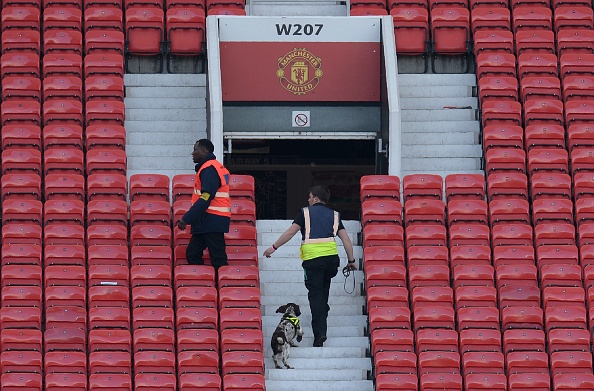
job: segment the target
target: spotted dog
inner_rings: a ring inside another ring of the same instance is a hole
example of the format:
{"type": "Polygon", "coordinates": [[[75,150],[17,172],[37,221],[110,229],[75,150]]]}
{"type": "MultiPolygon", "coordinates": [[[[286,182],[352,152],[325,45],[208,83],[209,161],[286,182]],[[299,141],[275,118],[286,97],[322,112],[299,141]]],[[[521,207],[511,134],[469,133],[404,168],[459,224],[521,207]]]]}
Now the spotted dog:
{"type": "Polygon", "coordinates": [[[299,343],[302,340],[303,332],[298,318],[301,314],[299,305],[292,303],[288,303],[276,309],[276,313],[282,313],[283,315],[272,336],[271,343],[273,354],[272,358],[273,358],[276,368],[281,370],[280,360],[287,369],[292,369],[288,362],[290,347],[297,347],[297,344],[292,340],[296,339],[299,343]]]}

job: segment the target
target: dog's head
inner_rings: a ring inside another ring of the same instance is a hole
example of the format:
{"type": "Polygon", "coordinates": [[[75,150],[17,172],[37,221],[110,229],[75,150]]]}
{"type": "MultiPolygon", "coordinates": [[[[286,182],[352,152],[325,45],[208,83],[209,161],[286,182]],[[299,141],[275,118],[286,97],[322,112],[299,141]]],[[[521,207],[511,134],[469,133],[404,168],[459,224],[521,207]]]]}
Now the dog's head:
{"type": "Polygon", "coordinates": [[[301,315],[301,313],[299,305],[294,303],[286,303],[288,304],[279,307],[276,311],[276,313],[282,313],[291,316],[297,317],[301,315]]]}

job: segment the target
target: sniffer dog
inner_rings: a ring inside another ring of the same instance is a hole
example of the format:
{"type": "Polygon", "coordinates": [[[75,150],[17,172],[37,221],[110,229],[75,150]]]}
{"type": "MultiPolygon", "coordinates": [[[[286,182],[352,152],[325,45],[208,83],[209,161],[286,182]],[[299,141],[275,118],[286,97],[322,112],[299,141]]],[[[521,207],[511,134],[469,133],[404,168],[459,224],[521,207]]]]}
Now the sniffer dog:
{"type": "Polygon", "coordinates": [[[272,359],[273,357],[276,369],[282,369],[280,362],[282,362],[287,369],[292,369],[288,362],[290,347],[297,347],[297,344],[292,340],[296,339],[299,343],[302,340],[303,332],[298,318],[301,314],[299,305],[292,303],[288,303],[276,309],[276,313],[282,313],[283,315],[272,336],[271,343],[273,354],[272,359]]]}

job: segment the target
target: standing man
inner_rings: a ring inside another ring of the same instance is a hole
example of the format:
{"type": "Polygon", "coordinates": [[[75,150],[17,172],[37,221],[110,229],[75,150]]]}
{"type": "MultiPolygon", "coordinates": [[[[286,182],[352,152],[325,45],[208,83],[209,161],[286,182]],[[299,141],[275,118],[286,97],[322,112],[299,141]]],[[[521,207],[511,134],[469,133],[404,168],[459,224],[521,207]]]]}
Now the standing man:
{"type": "Polygon", "coordinates": [[[186,251],[186,258],[191,265],[204,265],[203,254],[204,250],[208,248],[212,265],[216,271],[222,266],[227,265],[227,258],[224,234],[229,232],[231,209],[229,190],[229,171],[218,161],[213,153],[214,149],[212,142],[206,139],[200,139],[195,143],[192,155],[196,173],[192,198],[192,206],[175,225],[181,230],[185,230],[186,226],[190,223],[192,236],[186,251]]]}
{"type": "Polygon", "coordinates": [[[337,274],[340,262],[337,246],[334,237],[338,236],[341,240],[346,252],[348,260],[347,266],[348,270],[357,270],[353,253],[353,246],[340,218],[340,214],[327,206],[330,196],[330,191],[326,186],[318,185],[309,189],[308,207],[302,208],[295,218],[292,224],[263,254],[269,258],[277,249],[289,241],[297,232],[301,231],[302,237],[302,243],[300,249],[300,255],[304,272],[305,285],[308,291],[308,297],[312,318],[312,326],[314,337],[313,347],[322,347],[327,338],[327,319],[330,308],[328,303],[331,280],[337,274]]]}

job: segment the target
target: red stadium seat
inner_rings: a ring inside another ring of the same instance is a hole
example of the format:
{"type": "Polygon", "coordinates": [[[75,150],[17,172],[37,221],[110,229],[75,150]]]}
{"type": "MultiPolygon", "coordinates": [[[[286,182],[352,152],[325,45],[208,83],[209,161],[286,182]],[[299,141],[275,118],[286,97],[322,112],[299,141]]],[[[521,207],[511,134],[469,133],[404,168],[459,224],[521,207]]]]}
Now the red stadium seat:
{"type": "MultiPolygon", "coordinates": [[[[132,327],[133,329],[149,327],[150,328],[168,328],[173,329],[176,321],[175,318],[175,314],[172,308],[158,307],[139,307],[133,309],[132,316],[132,327]]],[[[177,323],[181,322],[178,318],[177,323]]]]}
{"type": "Polygon", "coordinates": [[[41,108],[39,102],[31,100],[8,100],[1,103],[1,113],[2,125],[11,124],[21,124],[25,125],[29,124],[36,125],[41,125],[41,108]]]}
{"type": "Polygon", "coordinates": [[[460,344],[460,349],[462,356],[467,352],[502,352],[502,338],[500,330],[490,329],[462,329],[459,334],[460,344]]]}
{"type": "Polygon", "coordinates": [[[16,124],[6,125],[2,128],[2,149],[18,148],[22,147],[33,147],[41,150],[41,131],[40,127],[36,125],[16,124]]]}
{"type": "Polygon", "coordinates": [[[415,246],[447,246],[447,239],[446,226],[439,224],[431,224],[427,223],[425,224],[414,224],[409,226],[406,231],[406,247],[415,246]]]}
{"type": "Polygon", "coordinates": [[[127,52],[131,54],[144,55],[160,55],[162,51],[162,44],[164,40],[165,20],[164,12],[162,8],[136,6],[138,7],[131,7],[126,9],[125,20],[127,43],[127,52]]]}
{"type": "Polygon", "coordinates": [[[487,191],[488,199],[490,200],[501,197],[509,198],[511,197],[528,199],[528,181],[526,175],[522,173],[510,172],[494,172],[487,177],[487,191]]]}
{"type": "Polygon", "coordinates": [[[424,328],[432,328],[455,329],[455,324],[454,320],[455,316],[455,311],[452,307],[432,306],[423,306],[415,309],[413,315],[413,320],[414,330],[417,331],[424,328]]]}
{"type": "Polygon", "coordinates": [[[378,307],[403,307],[407,306],[408,298],[408,291],[405,287],[393,286],[372,286],[367,289],[367,308],[378,307]]]}
{"type": "Polygon", "coordinates": [[[410,310],[406,307],[373,307],[368,309],[369,323],[369,332],[372,332],[377,329],[391,329],[400,328],[411,329],[411,315],[410,310]]]}
{"type": "Polygon", "coordinates": [[[176,288],[176,308],[191,307],[203,307],[218,308],[218,294],[216,288],[207,286],[184,286],[176,288]]]}
{"type": "Polygon", "coordinates": [[[106,75],[118,76],[123,78],[124,72],[124,58],[123,54],[113,53],[94,52],[96,53],[90,53],[85,56],[84,71],[84,77],[88,78],[89,76],[106,75]]]}
{"type": "Polygon", "coordinates": [[[382,223],[386,222],[402,224],[402,217],[403,213],[402,209],[402,205],[399,201],[395,200],[368,198],[363,201],[361,205],[362,213],[361,221],[363,226],[364,226],[370,223],[382,223]]]}
{"type": "Polygon", "coordinates": [[[152,200],[138,200],[130,202],[130,227],[134,226],[138,224],[154,224],[170,226],[171,220],[171,210],[169,202],[155,198],[152,200]]]}
{"type": "Polygon", "coordinates": [[[26,200],[6,199],[2,204],[2,225],[13,222],[30,222],[42,225],[43,218],[42,207],[42,203],[37,200],[26,200]]]}
{"type": "Polygon", "coordinates": [[[92,200],[87,203],[87,223],[89,226],[95,224],[120,224],[126,226],[128,221],[128,207],[125,201],[117,200],[92,200]]]}
{"type": "MultiPolygon", "coordinates": [[[[484,28],[486,29],[477,29],[473,35],[475,57],[482,53],[497,52],[504,52],[508,54],[514,54],[514,34],[509,30],[500,29],[498,28],[490,29],[484,28]]],[[[471,12],[471,22],[472,20],[472,16],[475,12],[474,8],[471,12]]]]}
{"type": "MultiPolygon", "coordinates": [[[[507,370],[509,375],[518,374],[530,374],[530,375],[538,378],[538,375],[544,375],[549,376],[549,362],[547,353],[543,351],[520,351],[516,352],[509,352],[506,356],[506,364],[507,370]]],[[[544,383],[539,386],[544,386],[544,383]]],[[[529,331],[535,331],[534,329],[529,331]]]]}
{"type": "MultiPolygon", "coordinates": [[[[534,147],[546,147],[565,148],[565,134],[564,128],[561,124],[545,123],[541,123],[537,124],[532,124],[525,127],[525,147],[528,151],[534,147]]],[[[529,78],[527,76],[524,80],[529,78]]]]}
{"type": "MultiPolygon", "coordinates": [[[[102,5],[100,6],[85,6],[84,17],[85,38],[89,32],[95,32],[92,30],[108,31],[113,30],[123,32],[123,13],[121,4],[116,4],[107,2],[108,4],[97,1],[93,1],[102,5]]],[[[87,54],[89,54],[89,49],[87,45],[87,54]]]]}
{"type": "Polygon", "coordinates": [[[81,125],[69,123],[62,123],[58,124],[45,125],[43,129],[43,146],[45,150],[59,148],[57,149],[68,148],[76,148],[82,151],[83,149],[83,130],[81,125]]]}
{"type": "Polygon", "coordinates": [[[13,285],[20,286],[35,286],[42,287],[41,268],[39,265],[29,264],[9,264],[3,266],[2,283],[1,281],[2,288],[13,285]]]}
{"type": "Polygon", "coordinates": [[[390,10],[390,15],[393,19],[396,45],[397,54],[414,55],[423,54],[427,52],[427,47],[429,39],[429,16],[426,8],[417,6],[412,6],[408,7],[395,7],[390,10]]]}
{"type": "Polygon", "coordinates": [[[466,223],[464,224],[455,224],[450,227],[449,232],[449,239],[450,247],[471,245],[476,246],[490,246],[490,230],[488,226],[480,223],[466,223]]]}
{"type": "Polygon", "coordinates": [[[5,391],[15,391],[19,390],[26,391],[41,391],[45,388],[42,387],[43,381],[43,376],[39,373],[31,373],[13,372],[11,373],[6,373],[1,375],[2,389],[5,391]]]}
{"type": "Polygon", "coordinates": [[[594,62],[594,54],[590,53],[566,53],[559,57],[559,64],[560,76],[562,80],[568,75],[590,74],[589,70],[594,62]]]}
{"type": "MultiPolygon", "coordinates": [[[[410,225],[419,223],[423,224],[428,223],[445,225],[445,205],[442,200],[430,199],[408,199],[404,205],[405,227],[410,225]]],[[[394,210],[387,210],[384,202],[379,205],[375,206],[376,213],[375,214],[389,217],[394,216],[393,221],[397,222],[399,210],[398,208],[398,204],[393,205],[394,210]],[[382,206],[382,208],[378,208],[378,206],[382,206]]],[[[365,221],[366,203],[362,203],[362,211],[363,215],[362,220],[365,221]]]]}
{"type": "Polygon", "coordinates": [[[256,225],[256,206],[254,202],[250,200],[246,199],[235,199],[231,201],[231,223],[242,223],[252,225],[256,225]]]}
{"type": "Polygon", "coordinates": [[[512,222],[530,224],[531,220],[530,215],[530,209],[528,201],[521,199],[511,199],[507,200],[501,199],[494,199],[489,204],[489,212],[491,225],[494,226],[500,223],[507,223],[512,222]]]}
{"type": "Polygon", "coordinates": [[[47,352],[44,356],[44,368],[46,374],[57,373],[70,373],[74,374],[87,372],[86,358],[86,353],[80,352],[57,352],[47,352]]]}
{"type": "Polygon", "coordinates": [[[594,31],[580,28],[573,29],[568,27],[557,31],[557,38],[556,42],[557,48],[557,53],[559,57],[570,53],[574,54],[579,53],[592,53],[592,49],[594,49],[594,31]]]}
{"type": "Polygon", "coordinates": [[[581,147],[589,147],[594,146],[594,138],[590,133],[590,125],[586,123],[582,124],[578,123],[572,125],[568,127],[567,132],[568,143],[568,147],[570,154],[574,148],[581,147]]]}
{"type": "MultiPolygon", "coordinates": [[[[462,357],[462,363],[463,373],[465,377],[474,374],[504,374],[504,355],[500,352],[467,352],[462,357]]],[[[467,383],[467,389],[471,388],[467,383]]]]}
{"type": "Polygon", "coordinates": [[[585,352],[590,350],[590,334],[588,330],[580,329],[553,329],[548,333],[549,352],[553,353],[560,351],[583,351],[585,352]]]}
{"type": "Polygon", "coordinates": [[[484,127],[491,124],[495,125],[503,123],[510,125],[515,125],[519,126],[522,125],[522,108],[520,102],[508,100],[510,101],[491,101],[487,100],[481,104],[482,114],[482,123],[484,127]]]}
{"type": "MultiPolygon", "coordinates": [[[[552,10],[548,7],[512,7],[512,25],[513,31],[517,33],[518,31],[536,29],[536,28],[550,31],[552,28],[552,10]]],[[[517,36],[516,41],[517,43],[517,36]]]]}
{"type": "Polygon", "coordinates": [[[545,124],[556,123],[563,125],[564,118],[563,117],[563,102],[557,99],[545,98],[537,98],[533,99],[530,99],[524,102],[523,110],[524,112],[524,124],[527,126],[538,124],[545,124]]]}
{"type": "Polygon", "coordinates": [[[403,246],[404,242],[404,232],[402,226],[397,224],[387,224],[375,225],[371,224],[363,228],[363,242],[364,246],[389,245],[396,245],[403,246]]]}
{"type": "Polygon", "coordinates": [[[167,9],[166,18],[168,49],[169,54],[176,55],[202,55],[204,50],[203,46],[205,41],[205,27],[206,29],[205,13],[203,9],[199,7],[179,5],[175,7],[167,9]]]}
{"type": "Polygon", "coordinates": [[[573,242],[572,244],[560,245],[555,244],[538,246],[536,249],[536,258],[538,268],[548,264],[559,264],[578,265],[578,249],[573,242]]]}
{"type": "Polygon", "coordinates": [[[88,200],[105,199],[114,199],[126,201],[127,193],[127,177],[118,173],[102,173],[100,174],[91,174],[87,176],[87,194],[88,200]]]}
{"type": "Polygon", "coordinates": [[[171,373],[139,373],[134,376],[135,391],[175,391],[177,383],[176,375],[171,373]]]}
{"type": "Polygon", "coordinates": [[[498,290],[499,294],[499,307],[502,309],[508,306],[518,307],[525,306],[529,306],[536,307],[540,306],[540,299],[541,297],[540,290],[537,286],[521,285],[507,285],[502,287],[498,290]]]}
{"type": "MultiPolygon", "coordinates": [[[[486,151],[492,147],[522,148],[524,137],[523,129],[521,126],[504,123],[497,123],[497,124],[485,126],[483,130],[483,147],[486,151]]],[[[484,79],[488,79],[488,77],[484,77],[484,79]]]]}
{"type": "Polygon", "coordinates": [[[453,200],[448,203],[447,207],[448,219],[448,223],[450,226],[455,223],[474,222],[480,222],[478,223],[488,224],[488,208],[487,203],[483,200],[453,200]]]}
{"type": "Polygon", "coordinates": [[[2,325],[2,345],[5,350],[10,349],[18,349],[37,350],[41,351],[41,331],[42,320],[41,313],[42,309],[39,307],[3,307],[0,311],[0,322],[2,325]],[[8,332],[10,329],[14,329],[13,333],[8,332]]]}
{"type": "Polygon", "coordinates": [[[249,329],[242,330],[240,329],[227,329],[221,332],[221,352],[232,351],[252,351],[263,352],[264,350],[263,334],[261,330],[249,329]]]}
{"type": "Polygon", "coordinates": [[[565,391],[574,390],[585,391],[594,388],[594,375],[587,373],[560,373],[553,376],[553,383],[555,391],[565,391]]]}
{"type": "Polygon", "coordinates": [[[88,227],[86,232],[87,236],[87,246],[100,245],[121,245],[126,246],[128,243],[128,232],[127,227],[119,225],[109,224],[95,224],[88,227]]]}
{"type": "MultiPolygon", "coordinates": [[[[3,100],[20,100],[22,99],[41,100],[41,82],[38,78],[31,76],[7,76],[2,81],[2,96],[3,100]]],[[[3,33],[4,36],[7,33],[3,33]]]]}
{"type": "Polygon", "coordinates": [[[2,288],[2,301],[5,307],[31,307],[42,308],[42,291],[40,286],[18,286],[7,286],[2,288]]]}
{"type": "Polygon", "coordinates": [[[489,390],[494,390],[507,391],[507,378],[505,374],[497,373],[482,374],[474,373],[469,373],[465,377],[466,390],[470,391],[489,390]]]}
{"type": "Polygon", "coordinates": [[[42,72],[42,77],[45,78],[51,75],[76,76],[82,78],[83,74],[82,69],[82,59],[81,55],[72,53],[50,53],[43,56],[42,61],[43,65],[42,72]]]}
{"type": "Polygon", "coordinates": [[[496,307],[497,301],[497,289],[493,286],[458,286],[455,290],[455,304],[457,310],[464,307],[496,307]]]}
{"type": "Polygon", "coordinates": [[[450,253],[451,262],[450,263],[451,268],[454,269],[458,266],[486,266],[491,265],[491,251],[490,246],[482,245],[460,245],[458,246],[452,246],[450,253]]]}
{"type": "Polygon", "coordinates": [[[63,29],[49,29],[43,33],[44,49],[45,54],[54,52],[59,53],[73,53],[82,55],[83,42],[82,39],[82,33],[79,31],[63,29]]]}
{"type": "Polygon", "coordinates": [[[569,173],[568,162],[568,154],[565,149],[557,148],[552,148],[534,147],[529,150],[527,155],[528,171],[530,175],[531,175],[539,171],[569,173]]]}
{"type": "Polygon", "coordinates": [[[32,244],[41,246],[42,242],[42,234],[40,225],[29,223],[15,223],[13,224],[9,224],[3,227],[2,234],[2,245],[11,244],[32,244]]]}
{"type": "Polygon", "coordinates": [[[86,31],[84,36],[85,42],[85,55],[92,53],[113,53],[123,55],[125,40],[122,27],[122,17],[121,10],[110,7],[105,7],[105,9],[89,11],[91,10],[85,10],[85,27],[86,31]],[[108,21],[104,19],[98,20],[93,20],[100,12],[102,17],[109,13],[112,14],[113,20],[108,21]],[[108,26],[104,27],[116,28],[120,31],[102,29],[94,29],[104,23],[108,26]],[[94,16],[89,15],[87,11],[94,12],[94,16]]]}
{"type": "Polygon", "coordinates": [[[255,201],[255,181],[253,177],[249,175],[232,174],[230,177],[229,186],[230,187],[229,191],[232,198],[239,197],[249,198],[255,201]]]}
{"type": "MultiPolygon", "coordinates": [[[[129,352],[101,351],[99,352],[93,352],[89,354],[89,369],[91,377],[95,374],[109,373],[112,374],[123,374],[128,375],[128,380],[132,371],[131,368],[131,356],[129,352]]],[[[106,384],[110,384],[112,383],[105,378],[106,384]]],[[[124,385],[118,384],[119,387],[124,385]]],[[[112,387],[116,385],[113,383],[112,387]]]]}
{"type": "Polygon", "coordinates": [[[479,80],[479,98],[481,103],[488,99],[495,100],[499,98],[504,98],[507,100],[518,101],[518,80],[514,77],[502,75],[493,75],[491,76],[485,76],[479,80]]]}
{"type": "Polygon", "coordinates": [[[23,2],[23,4],[18,4],[18,3],[8,7],[2,7],[2,13],[1,17],[2,21],[2,31],[10,29],[25,29],[39,32],[40,28],[41,7],[36,4],[30,4],[30,2],[23,2]]]}
{"type": "Polygon", "coordinates": [[[114,75],[93,75],[95,76],[90,76],[85,79],[85,95],[87,100],[94,99],[114,99],[124,100],[124,84],[122,78],[114,75]]]}
{"type": "Polygon", "coordinates": [[[418,354],[418,370],[421,375],[426,374],[460,374],[460,367],[461,359],[460,354],[456,352],[438,351],[426,351],[418,354]]]}
{"type": "Polygon", "coordinates": [[[396,374],[414,374],[416,377],[417,370],[416,365],[417,357],[415,353],[411,352],[389,351],[379,351],[374,356],[375,372],[377,375],[387,373],[396,374]]]}
{"type": "Polygon", "coordinates": [[[44,171],[45,175],[54,174],[61,175],[66,174],[83,175],[84,171],[84,154],[82,150],[77,148],[52,148],[44,151],[44,171]]]}
{"type": "Polygon", "coordinates": [[[552,222],[550,223],[546,222],[538,225],[534,227],[534,243],[536,248],[542,245],[552,244],[559,245],[571,245],[575,244],[576,238],[575,228],[574,228],[573,224],[560,222],[552,222]]]}
{"type": "Polygon", "coordinates": [[[102,99],[100,100],[91,100],[86,102],[85,109],[85,118],[87,126],[94,125],[105,125],[106,123],[123,126],[125,114],[124,103],[117,99],[102,99]]]}
{"type": "Polygon", "coordinates": [[[1,249],[2,257],[1,264],[3,268],[9,265],[31,265],[42,266],[42,250],[41,246],[30,244],[4,244],[1,249]]]}
{"type": "MultiPolygon", "coordinates": [[[[219,332],[215,329],[208,329],[181,329],[177,331],[176,340],[178,352],[202,350],[219,351],[219,332]]],[[[244,330],[237,329],[240,331],[246,331],[244,330]]]]}
{"type": "MultiPolygon", "coordinates": [[[[216,329],[219,320],[218,311],[216,308],[208,307],[182,307],[176,309],[176,326],[178,331],[184,329],[197,329],[195,328],[204,329],[202,328],[216,329]]],[[[251,309],[239,308],[228,308],[225,310],[236,310],[247,311],[251,309]]]]}
{"type": "Polygon", "coordinates": [[[550,354],[551,375],[554,379],[557,374],[592,374],[592,356],[591,352],[586,352],[573,351],[569,352],[555,352],[550,354]]]}
{"type": "Polygon", "coordinates": [[[222,331],[227,328],[249,328],[262,329],[261,311],[257,308],[222,308],[220,311],[219,330],[222,331]]]}
{"type": "Polygon", "coordinates": [[[544,311],[539,307],[521,306],[509,306],[501,309],[502,330],[517,328],[544,329],[544,311]]]}
{"type": "Polygon", "coordinates": [[[545,352],[546,338],[543,330],[517,329],[508,329],[503,332],[503,351],[506,355],[511,352],[522,351],[527,351],[534,352],[532,351],[545,352]]]}
{"type": "Polygon", "coordinates": [[[131,352],[131,348],[132,344],[131,335],[129,330],[109,329],[95,329],[89,331],[88,347],[90,352],[101,351],[120,351],[131,352]]]}
{"type": "Polygon", "coordinates": [[[2,173],[30,173],[41,174],[41,151],[36,148],[27,147],[17,148],[19,149],[14,148],[2,151],[2,173]]]}
{"type": "Polygon", "coordinates": [[[185,351],[177,353],[177,366],[178,374],[182,374],[191,373],[195,374],[200,373],[207,373],[218,374],[219,370],[220,361],[218,352],[205,350],[199,351],[185,351]]]}
{"type": "Polygon", "coordinates": [[[86,152],[86,170],[87,174],[126,174],[126,155],[125,151],[117,149],[95,148],[86,152]]]}
{"type": "Polygon", "coordinates": [[[484,176],[480,174],[450,174],[445,177],[445,193],[447,202],[454,199],[461,198],[476,198],[480,200],[485,200],[485,189],[486,185],[484,176]]]}
{"type": "Polygon", "coordinates": [[[486,6],[477,7],[472,9],[471,16],[472,31],[475,35],[480,30],[511,30],[511,14],[508,7],[492,6],[486,6]]]}
{"type": "Polygon", "coordinates": [[[443,180],[441,176],[433,174],[408,174],[403,179],[403,190],[404,202],[409,198],[416,197],[434,198],[439,200],[443,200],[443,180]]]}
{"type": "Polygon", "coordinates": [[[571,200],[563,198],[559,198],[545,199],[541,198],[533,201],[532,206],[532,219],[535,226],[541,222],[556,221],[562,220],[574,224],[573,213],[573,204],[571,200]]]}
{"type": "Polygon", "coordinates": [[[0,62],[0,78],[4,79],[7,76],[27,76],[39,78],[40,76],[40,55],[33,53],[22,52],[8,52],[1,55],[0,62]]]}
{"type": "Polygon", "coordinates": [[[41,353],[37,351],[4,351],[0,356],[0,364],[2,375],[16,372],[33,373],[42,373],[42,361],[41,353]]]}
{"type": "MultiPolygon", "coordinates": [[[[522,26],[517,26],[522,28],[518,28],[515,35],[516,47],[516,55],[518,56],[525,52],[544,52],[556,54],[554,34],[552,30],[544,30],[540,28],[529,28],[527,29],[522,26]]],[[[519,9],[514,9],[514,13],[516,13],[519,9]]],[[[548,21],[550,25],[550,19],[548,21]]]]}
{"type": "MultiPolygon", "coordinates": [[[[85,132],[87,149],[88,150],[95,148],[110,148],[125,149],[125,141],[126,135],[124,127],[120,125],[106,124],[100,125],[91,125],[87,127],[85,132]]],[[[91,77],[87,79],[94,78],[95,77],[91,77]]]]}
{"type": "Polygon", "coordinates": [[[457,373],[426,373],[421,375],[419,380],[420,384],[420,391],[436,391],[440,390],[455,391],[459,391],[463,390],[462,384],[463,380],[461,375],[457,373]]]}
{"type": "Polygon", "coordinates": [[[537,267],[533,264],[519,264],[515,265],[507,264],[499,265],[496,270],[497,274],[497,288],[499,289],[504,286],[509,285],[521,285],[538,286],[537,271],[537,267]]]}
{"type": "MultiPolygon", "coordinates": [[[[408,269],[408,285],[411,290],[418,286],[450,286],[450,273],[448,265],[420,265],[418,266],[410,266],[408,269]]],[[[366,284],[383,285],[382,284],[374,281],[382,281],[382,267],[385,273],[394,275],[396,270],[399,270],[400,267],[394,266],[390,267],[384,266],[376,266],[368,268],[370,274],[366,274],[366,284]]],[[[396,276],[392,276],[397,279],[386,279],[383,284],[384,285],[403,286],[407,285],[401,283],[405,281],[399,281],[396,276]]],[[[402,277],[405,278],[406,269],[402,268],[402,277]]]]}
{"type": "MultiPolygon", "coordinates": [[[[440,246],[412,246],[407,249],[407,260],[409,266],[420,265],[448,265],[448,248],[440,246]]],[[[370,248],[372,252],[375,246],[370,248]]],[[[377,246],[381,248],[383,246],[377,246]]],[[[367,247],[363,250],[367,249],[367,247]]],[[[364,266],[365,268],[365,261],[364,266]]]]}
{"type": "Polygon", "coordinates": [[[552,306],[545,309],[545,328],[547,332],[555,328],[576,328],[585,329],[587,328],[588,316],[585,306],[574,306],[560,307],[552,306]]]}
{"type": "MultiPolygon", "coordinates": [[[[179,375],[179,388],[189,391],[222,391],[222,381],[220,375],[218,374],[201,373],[199,374],[188,373],[179,375]]],[[[234,375],[228,375],[231,376],[236,376],[234,375]]]]}
{"type": "Polygon", "coordinates": [[[458,265],[453,267],[453,271],[454,287],[455,289],[462,286],[471,286],[475,285],[482,286],[494,286],[494,268],[490,265],[485,265],[478,264],[474,265],[458,265]]]}
{"type": "Polygon", "coordinates": [[[375,329],[371,335],[372,344],[371,349],[372,354],[375,355],[380,352],[387,351],[410,352],[414,351],[414,335],[412,331],[407,329],[375,329]]]}
{"type": "Polygon", "coordinates": [[[564,29],[583,29],[592,30],[594,27],[594,14],[592,9],[589,5],[565,4],[559,4],[554,10],[554,30],[558,32],[564,29]]]}
{"type": "Polygon", "coordinates": [[[228,374],[223,376],[223,384],[225,390],[233,391],[233,390],[237,391],[249,389],[255,391],[265,391],[265,380],[264,375],[260,374],[228,374]]]}
{"type": "Polygon", "coordinates": [[[559,77],[557,65],[558,60],[556,54],[544,53],[524,53],[518,56],[518,75],[520,79],[526,76],[554,76],[559,77]]]}

